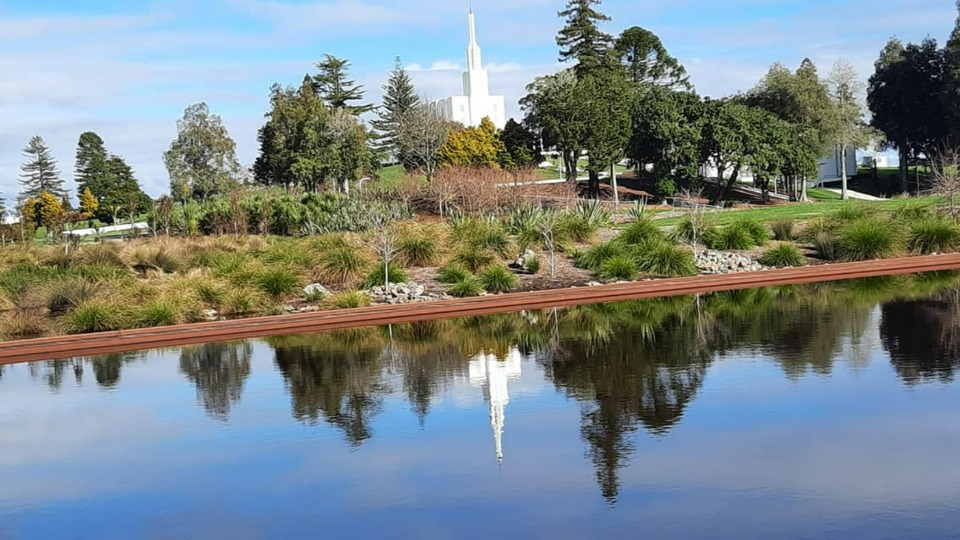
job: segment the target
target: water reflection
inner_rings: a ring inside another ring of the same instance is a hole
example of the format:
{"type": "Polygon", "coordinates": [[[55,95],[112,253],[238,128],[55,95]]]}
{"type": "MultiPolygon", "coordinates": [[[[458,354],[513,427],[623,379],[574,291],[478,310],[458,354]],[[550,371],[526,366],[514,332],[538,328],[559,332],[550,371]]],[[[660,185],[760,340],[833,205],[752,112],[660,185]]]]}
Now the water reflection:
{"type": "Polygon", "coordinates": [[[180,353],[179,370],[190,381],[196,385],[197,400],[211,417],[226,421],[229,417],[232,406],[239,403],[242,395],[244,384],[251,371],[250,365],[252,346],[247,342],[230,343],[222,342],[183,348],[180,353]]]}
{"type": "Polygon", "coordinates": [[[940,293],[926,300],[906,301],[899,300],[886,303],[881,308],[882,318],[880,326],[881,338],[885,349],[890,353],[891,362],[899,376],[909,385],[913,386],[930,380],[953,381],[955,371],[960,365],[960,290],[940,293]]]}

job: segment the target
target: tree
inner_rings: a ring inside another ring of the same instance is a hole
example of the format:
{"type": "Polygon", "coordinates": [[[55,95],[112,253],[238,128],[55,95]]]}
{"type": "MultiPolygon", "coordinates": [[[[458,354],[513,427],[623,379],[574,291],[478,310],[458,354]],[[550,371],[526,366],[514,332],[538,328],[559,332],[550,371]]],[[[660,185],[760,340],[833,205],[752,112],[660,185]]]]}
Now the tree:
{"type": "Polygon", "coordinates": [[[444,146],[451,132],[451,125],[443,119],[436,110],[428,105],[421,103],[410,110],[403,116],[399,138],[400,144],[409,151],[411,162],[421,169],[426,176],[428,182],[431,181],[439,163],[441,150],[444,146]]]}
{"type": "Polygon", "coordinates": [[[440,163],[456,166],[469,167],[494,167],[498,165],[498,161],[505,151],[503,144],[498,138],[495,126],[489,118],[484,117],[478,127],[454,129],[440,150],[440,163]]]}
{"type": "Polygon", "coordinates": [[[742,170],[749,160],[759,138],[754,126],[759,125],[754,116],[760,110],[730,99],[708,100],[705,104],[704,110],[701,152],[702,160],[717,168],[718,201],[723,201],[727,191],[736,183],[742,170]]]}
{"type": "Polygon", "coordinates": [[[21,166],[20,182],[22,186],[21,198],[37,198],[41,193],[46,192],[59,197],[65,196],[66,192],[55,160],[52,156],[49,149],[43,139],[38,136],[33,136],[23,152],[26,161],[21,166]]]}
{"type": "Polygon", "coordinates": [[[35,198],[26,199],[21,212],[21,219],[30,223],[37,227],[46,227],[48,238],[52,236],[56,241],[66,220],[67,214],[60,200],[53,194],[49,192],[42,192],[35,198]]]}
{"type": "Polygon", "coordinates": [[[835,64],[828,78],[834,109],[834,132],[836,136],[836,143],[839,149],[841,165],[841,196],[844,201],[848,199],[847,157],[848,152],[867,145],[874,136],[864,121],[861,100],[864,87],[852,65],[844,59],[839,59],[835,64]]]}
{"type": "Polygon", "coordinates": [[[596,10],[594,6],[600,4],[600,0],[569,0],[565,9],[557,14],[565,20],[565,26],[560,30],[556,40],[557,44],[560,48],[559,59],[562,62],[573,60],[577,62],[574,69],[579,76],[595,69],[607,67],[613,63],[611,49],[613,38],[599,29],[599,23],[609,21],[609,17],[596,10]]]}
{"type": "MultiPolygon", "coordinates": [[[[944,48],[944,86],[942,94],[942,104],[948,117],[948,124],[953,144],[960,140],[960,16],[958,16],[953,30],[944,48]]],[[[957,5],[960,11],[960,1],[957,5]]]]}
{"type": "Polygon", "coordinates": [[[614,200],[619,203],[615,169],[615,163],[623,158],[630,135],[632,99],[628,81],[616,71],[594,71],[578,82],[577,91],[580,102],[578,109],[583,116],[583,122],[586,127],[583,142],[589,156],[588,169],[591,190],[595,196],[599,196],[599,172],[610,170],[610,179],[614,194],[614,200]]]}
{"type": "Polygon", "coordinates": [[[873,115],[872,125],[883,133],[890,147],[897,148],[900,158],[900,191],[907,191],[907,168],[911,157],[915,158],[922,153],[931,154],[944,144],[949,132],[947,121],[949,115],[944,106],[944,52],[938,48],[936,41],[928,38],[920,44],[909,44],[905,46],[899,40],[891,39],[884,48],[875,64],[875,72],[868,82],[867,103],[873,115]]]}
{"type": "Polygon", "coordinates": [[[659,196],[673,196],[678,188],[682,190],[694,189],[699,176],[700,160],[702,102],[697,95],[689,92],[680,92],[664,87],[654,87],[635,97],[631,135],[626,151],[627,157],[636,165],[638,173],[642,173],[647,165],[652,165],[651,172],[657,184],[657,189],[659,196]]]}
{"type": "Polygon", "coordinates": [[[583,146],[586,128],[586,123],[578,104],[577,76],[570,70],[565,70],[555,74],[536,78],[526,89],[528,94],[519,102],[526,114],[524,122],[533,131],[539,132],[546,145],[548,141],[560,151],[567,181],[574,182],[577,177],[577,161],[583,146]]]}
{"type": "Polygon", "coordinates": [[[90,219],[95,216],[99,207],[99,203],[95,196],[92,193],[89,187],[85,187],[81,193],[80,198],[80,203],[81,217],[84,219],[90,219]]]}
{"type": "Polygon", "coordinates": [[[540,144],[536,134],[511,118],[506,124],[499,136],[503,145],[504,153],[500,160],[502,166],[509,169],[539,166],[542,159],[540,144]]]}
{"type": "Polygon", "coordinates": [[[617,57],[626,70],[630,79],[637,87],[660,86],[678,90],[692,90],[685,68],[676,59],[669,54],[658,36],[646,29],[634,26],[624,31],[616,40],[613,47],[617,57]]]}
{"type": "Polygon", "coordinates": [[[74,178],[77,184],[77,190],[81,193],[88,188],[95,197],[101,197],[110,189],[112,182],[107,166],[108,154],[103,139],[97,134],[93,132],[85,132],[80,135],[77,147],[74,178]]]}
{"type": "Polygon", "coordinates": [[[229,417],[232,407],[240,402],[245,382],[251,372],[252,346],[248,343],[232,343],[221,342],[182,348],[179,365],[180,372],[196,385],[197,401],[202,404],[207,414],[216,419],[226,421],[229,417]]]}
{"type": "Polygon", "coordinates": [[[236,188],[242,173],[241,168],[236,156],[236,145],[219,116],[210,113],[208,106],[204,102],[188,106],[183,116],[177,123],[178,134],[164,154],[164,162],[170,177],[171,194],[178,200],[182,202],[192,199],[207,200],[214,196],[224,194],[236,188]]]}
{"type": "Polygon", "coordinates": [[[367,104],[361,105],[351,105],[351,102],[363,100],[364,90],[362,85],[357,85],[354,81],[349,79],[349,61],[327,54],[321,62],[315,64],[320,73],[313,76],[313,85],[315,93],[322,98],[326,105],[332,109],[343,109],[356,116],[374,109],[372,105],[367,104]]]}
{"type": "Polygon", "coordinates": [[[359,180],[370,161],[370,149],[367,145],[367,131],[359,121],[345,110],[337,109],[332,112],[326,135],[330,143],[327,172],[334,180],[341,191],[349,194],[350,182],[359,180]]]}
{"type": "Polygon", "coordinates": [[[379,118],[372,122],[372,127],[380,132],[380,148],[388,152],[409,171],[415,166],[407,150],[400,145],[401,123],[406,114],[420,103],[420,99],[416,92],[409,74],[404,68],[399,56],[388,79],[387,83],[383,86],[384,94],[382,106],[378,110],[379,118]]]}

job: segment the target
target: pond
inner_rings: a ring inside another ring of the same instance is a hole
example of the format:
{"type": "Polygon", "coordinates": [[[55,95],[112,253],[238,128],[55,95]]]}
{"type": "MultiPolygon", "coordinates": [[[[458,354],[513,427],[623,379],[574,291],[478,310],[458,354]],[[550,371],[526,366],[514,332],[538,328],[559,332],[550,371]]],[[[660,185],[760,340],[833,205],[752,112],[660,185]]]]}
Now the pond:
{"type": "Polygon", "coordinates": [[[948,538],[960,532],[959,389],[953,374],[960,366],[960,282],[954,273],[619,303],[219,344],[3,367],[0,373],[0,538],[486,538],[492,536],[530,538],[948,538]]]}

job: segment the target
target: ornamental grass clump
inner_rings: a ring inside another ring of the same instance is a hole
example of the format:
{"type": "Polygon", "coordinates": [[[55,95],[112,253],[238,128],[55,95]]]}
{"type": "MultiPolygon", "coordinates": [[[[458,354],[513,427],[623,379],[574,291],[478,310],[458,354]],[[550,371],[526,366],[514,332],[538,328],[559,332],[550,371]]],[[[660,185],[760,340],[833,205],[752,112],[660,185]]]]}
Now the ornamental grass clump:
{"type": "Polygon", "coordinates": [[[447,290],[448,294],[455,297],[462,298],[480,296],[486,292],[481,282],[475,277],[471,275],[451,285],[447,290]]]}
{"type": "Polygon", "coordinates": [[[751,231],[735,222],[727,226],[723,227],[713,228],[705,232],[704,237],[704,242],[710,249],[719,250],[748,250],[756,246],[754,237],[751,233],[751,231]]]}
{"type": "Polygon", "coordinates": [[[49,283],[46,287],[46,308],[54,315],[61,314],[77,307],[82,304],[95,299],[104,292],[104,287],[99,283],[73,277],[49,283]]]}
{"type": "Polygon", "coordinates": [[[763,265],[769,267],[783,268],[801,266],[807,261],[802,254],[793,244],[786,243],[782,243],[767,250],[761,257],[758,262],[763,265]]]}
{"type": "Polygon", "coordinates": [[[811,244],[817,254],[817,257],[823,260],[830,261],[836,260],[837,256],[836,245],[836,238],[831,232],[820,232],[815,235],[811,241],[811,244]]]}
{"type": "Polygon", "coordinates": [[[98,300],[94,300],[81,305],[61,318],[60,323],[64,331],[69,334],[75,334],[92,333],[119,330],[130,327],[129,314],[118,304],[114,302],[98,300]]]}
{"type": "Polygon", "coordinates": [[[317,257],[317,262],[313,269],[314,274],[321,281],[328,284],[345,284],[355,282],[365,275],[370,266],[370,261],[367,255],[361,248],[348,244],[344,244],[320,252],[317,257]]]}
{"type": "Polygon", "coordinates": [[[437,281],[444,284],[453,284],[468,278],[472,276],[471,271],[460,265],[455,263],[446,266],[440,269],[437,275],[437,281]]]}
{"type": "Polygon", "coordinates": [[[926,219],[912,224],[908,236],[907,247],[910,252],[920,254],[944,253],[953,252],[960,248],[960,229],[948,221],[940,219],[926,219]]]}
{"type": "Polygon", "coordinates": [[[369,306],[372,302],[371,297],[366,293],[355,290],[348,290],[336,294],[330,297],[326,302],[327,307],[334,309],[351,309],[369,306]]]}
{"type": "Polygon", "coordinates": [[[408,274],[402,269],[394,265],[388,265],[385,273],[383,265],[379,265],[370,272],[361,283],[361,289],[371,289],[375,287],[384,287],[388,281],[391,284],[407,283],[410,280],[408,274]]]}
{"type": "Polygon", "coordinates": [[[257,286],[265,293],[275,299],[279,300],[287,296],[293,295],[299,292],[303,286],[303,282],[298,271],[293,268],[285,266],[279,266],[266,269],[257,277],[257,286]]]}
{"type": "Polygon", "coordinates": [[[605,281],[629,281],[635,279],[639,271],[637,264],[632,256],[625,255],[616,255],[602,262],[598,271],[598,276],[605,281]]]}
{"type": "Polygon", "coordinates": [[[736,218],[730,226],[744,230],[749,235],[754,246],[763,246],[770,242],[770,235],[765,225],[757,220],[745,216],[741,216],[736,218]]]}
{"type": "Polygon", "coordinates": [[[487,291],[493,293],[503,293],[511,291],[515,289],[519,286],[519,280],[510,270],[501,265],[487,267],[478,277],[482,287],[487,291]]]}
{"type": "Polygon", "coordinates": [[[32,309],[17,309],[0,316],[0,336],[9,339],[24,339],[37,337],[45,335],[49,331],[48,320],[40,310],[32,309]]]}
{"type": "Polygon", "coordinates": [[[575,259],[576,265],[581,268],[595,271],[599,270],[600,266],[609,259],[616,256],[626,256],[628,253],[627,247],[622,243],[615,240],[610,241],[598,244],[590,248],[575,259]]]}
{"type": "Polygon", "coordinates": [[[487,267],[495,263],[496,257],[488,251],[481,249],[472,249],[466,248],[459,251],[453,258],[453,262],[463,267],[472,272],[478,272],[487,267]]]}
{"type": "Polygon", "coordinates": [[[219,307],[220,314],[229,317],[240,317],[260,312],[267,308],[269,305],[267,298],[259,288],[255,288],[251,286],[243,286],[239,287],[232,287],[228,289],[219,307]]]}
{"type": "Polygon", "coordinates": [[[443,256],[443,239],[439,231],[435,228],[418,228],[408,227],[402,231],[398,243],[397,259],[400,264],[413,267],[432,267],[441,263],[443,256]]]}
{"type": "Polygon", "coordinates": [[[178,305],[169,299],[156,299],[136,308],[133,316],[134,326],[141,328],[146,328],[177,325],[186,322],[179,310],[178,305]]]}
{"type": "Polygon", "coordinates": [[[848,261],[861,261],[887,258],[895,256],[901,252],[902,242],[901,232],[894,222],[887,220],[875,218],[866,218],[853,221],[841,227],[836,238],[836,255],[839,260],[848,261]]]}
{"type": "Polygon", "coordinates": [[[787,242],[795,240],[796,236],[795,231],[795,221],[791,218],[785,218],[771,222],[771,228],[774,240],[778,241],[787,242]]]}
{"type": "Polygon", "coordinates": [[[652,275],[662,277],[674,277],[693,276],[698,274],[697,266],[692,254],[682,247],[666,243],[660,243],[651,246],[637,254],[637,259],[639,270],[652,275]]]}
{"type": "Polygon", "coordinates": [[[615,240],[622,244],[627,245],[641,245],[653,242],[665,241],[666,237],[660,228],[651,219],[643,218],[632,222],[626,225],[617,236],[615,240]]]}

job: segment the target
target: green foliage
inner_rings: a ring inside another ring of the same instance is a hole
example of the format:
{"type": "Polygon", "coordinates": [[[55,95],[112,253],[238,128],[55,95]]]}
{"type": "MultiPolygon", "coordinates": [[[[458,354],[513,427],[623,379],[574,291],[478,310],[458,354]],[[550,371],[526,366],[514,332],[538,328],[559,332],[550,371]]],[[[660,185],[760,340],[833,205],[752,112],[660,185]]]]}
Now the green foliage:
{"type": "Polygon", "coordinates": [[[541,268],[541,262],[539,257],[533,257],[524,260],[525,270],[534,275],[538,274],[541,268]]]}
{"type": "Polygon", "coordinates": [[[302,200],[305,232],[312,234],[325,234],[335,232],[364,232],[374,229],[378,223],[389,223],[413,218],[412,208],[402,202],[374,195],[370,196],[361,194],[353,195],[346,195],[334,193],[325,193],[321,195],[309,195],[302,200]]]}
{"type": "Polygon", "coordinates": [[[236,146],[219,116],[210,113],[208,106],[203,102],[187,107],[182,118],[177,122],[178,134],[164,155],[164,160],[171,182],[171,195],[180,202],[193,199],[204,200],[216,195],[227,193],[238,185],[242,169],[236,156],[235,150],[236,146]]]}
{"type": "Polygon", "coordinates": [[[748,217],[739,217],[729,226],[740,228],[746,231],[752,240],[753,244],[757,246],[763,246],[770,242],[770,234],[765,226],[761,223],[748,217]]]}
{"type": "Polygon", "coordinates": [[[539,165],[542,159],[540,151],[539,139],[536,134],[511,118],[507,122],[500,136],[503,147],[504,153],[500,158],[500,166],[510,169],[517,168],[535,167],[539,165]]]}
{"type": "Polygon", "coordinates": [[[446,284],[453,284],[468,278],[472,276],[471,272],[459,264],[451,264],[440,269],[437,276],[437,281],[446,284]]]}
{"type": "Polygon", "coordinates": [[[692,254],[682,247],[669,244],[664,242],[655,244],[643,249],[638,255],[639,269],[644,272],[655,276],[666,277],[672,277],[693,276],[698,274],[697,266],[692,254]]]}
{"type": "Polygon", "coordinates": [[[481,251],[490,251],[506,257],[510,252],[512,247],[508,233],[501,222],[492,218],[485,218],[465,217],[451,222],[452,230],[452,238],[454,242],[463,246],[464,250],[481,251]]]}
{"type": "Polygon", "coordinates": [[[349,290],[333,295],[328,299],[327,304],[330,308],[337,309],[354,309],[369,306],[372,301],[370,296],[366,293],[355,290],[349,290]]]}
{"type": "Polygon", "coordinates": [[[304,299],[306,302],[314,304],[322,302],[327,296],[323,291],[319,290],[311,290],[310,292],[304,295],[304,299]]]}
{"type": "Polygon", "coordinates": [[[815,233],[811,241],[811,243],[819,258],[823,260],[831,261],[837,259],[837,249],[835,236],[829,232],[824,231],[815,233]]]}
{"type": "Polygon", "coordinates": [[[944,253],[956,251],[960,246],[960,229],[948,221],[934,218],[921,220],[911,225],[906,246],[910,252],[921,254],[944,253]]]}
{"type": "Polygon", "coordinates": [[[487,291],[493,293],[501,293],[508,292],[515,289],[519,286],[519,280],[510,270],[501,265],[493,265],[482,271],[478,277],[483,288],[487,291]]]}
{"type": "Polygon", "coordinates": [[[338,284],[348,283],[359,279],[369,269],[370,261],[363,251],[355,246],[349,245],[342,245],[321,251],[317,257],[317,262],[314,271],[323,281],[338,284]]]}
{"type": "Polygon", "coordinates": [[[135,327],[144,328],[171,326],[182,323],[183,319],[181,318],[177,304],[170,300],[166,299],[156,299],[136,308],[133,318],[135,327]]]}
{"type": "Polygon", "coordinates": [[[289,267],[280,266],[266,269],[258,278],[258,285],[265,293],[278,300],[286,296],[290,296],[296,294],[303,286],[302,280],[298,271],[289,267]]]}
{"type": "Polygon", "coordinates": [[[23,153],[27,160],[21,167],[20,181],[22,188],[20,195],[22,199],[35,199],[43,193],[50,193],[58,202],[67,195],[55,160],[52,156],[49,148],[41,137],[35,136],[30,139],[23,153]]]}
{"type": "Polygon", "coordinates": [[[63,313],[95,299],[103,293],[104,289],[102,285],[77,277],[72,277],[50,283],[47,287],[46,294],[46,307],[53,314],[63,313]]]}
{"type": "Polygon", "coordinates": [[[81,305],[61,318],[61,324],[66,333],[71,334],[91,333],[118,330],[127,327],[127,315],[119,305],[108,302],[94,300],[81,305]]]}
{"type": "Polygon", "coordinates": [[[861,261],[893,257],[900,252],[902,243],[901,232],[892,222],[875,218],[864,218],[849,223],[843,226],[837,234],[836,253],[839,259],[846,261],[861,261]]]}
{"type": "Polygon", "coordinates": [[[24,339],[38,337],[47,333],[48,329],[47,321],[43,315],[39,310],[21,310],[17,309],[6,317],[0,319],[0,335],[9,339],[24,339]]]}
{"type": "Polygon", "coordinates": [[[464,167],[494,167],[498,165],[498,161],[506,152],[503,144],[497,136],[496,128],[489,118],[484,117],[478,127],[471,127],[454,130],[449,136],[440,150],[440,163],[448,165],[464,167]]]}
{"type": "Polygon", "coordinates": [[[594,4],[599,4],[599,0],[568,0],[565,9],[558,14],[565,22],[565,26],[559,31],[556,42],[560,49],[559,58],[561,62],[573,60],[577,62],[575,70],[579,76],[611,65],[613,61],[613,55],[611,51],[614,38],[600,30],[599,25],[604,22],[609,21],[609,17],[594,9],[594,4]]]}
{"type": "Polygon", "coordinates": [[[616,240],[626,245],[639,245],[647,243],[657,242],[665,240],[665,235],[657,224],[647,218],[637,220],[626,225],[621,231],[616,238],[616,240]]]}
{"type": "Polygon", "coordinates": [[[250,285],[239,285],[241,286],[230,287],[227,291],[220,307],[220,313],[225,316],[243,316],[258,312],[267,306],[267,300],[261,290],[250,285]]]}
{"type": "Polygon", "coordinates": [[[711,249],[720,250],[747,250],[755,247],[756,243],[749,229],[737,223],[732,224],[724,227],[713,228],[705,232],[703,239],[705,244],[711,249]]]}
{"type": "Polygon", "coordinates": [[[409,281],[409,276],[400,268],[394,265],[389,265],[385,274],[383,265],[378,265],[373,268],[361,283],[361,289],[371,289],[378,286],[385,286],[385,279],[388,279],[389,283],[393,284],[406,283],[409,281]]]}
{"type": "Polygon", "coordinates": [[[576,265],[581,268],[598,271],[604,263],[609,259],[620,256],[627,256],[627,251],[625,245],[619,241],[608,241],[594,246],[575,259],[576,265]]]}
{"type": "Polygon", "coordinates": [[[877,210],[873,207],[867,206],[866,204],[852,203],[841,207],[830,214],[826,217],[834,222],[840,224],[860,220],[877,214],[877,210]]]}
{"type": "Polygon", "coordinates": [[[932,219],[935,215],[935,206],[927,201],[921,201],[907,200],[895,208],[892,212],[892,216],[897,219],[910,223],[917,221],[932,219]]]}
{"type": "Polygon", "coordinates": [[[398,244],[398,259],[401,264],[418,267],[430,267],[439,264],[443,256],[442,239],[436,230],[421,228],[407,228],[401,235],[398,244]]]}
{"type": "Polygon", "coordinates": [[[778,268],[802,266],[806,261],[804,257],[797,248],[792,244],[786,243],[782,243],[767,250],[759,260],[760,264],[769,267],[774,267],[778,268]]]}
{"type": "Polygon", "coordinates": [[[456,253],[453,259],[453,262],[467,269],[472,272],[477,272],[493,264],[496,260],[495,256],[487,251],[479,249],[463,249],[456,253]]]}
{"type": "Polygon", "coordinates": [[[608,281],[629,281],[635,279],[639,270],[634,258],[627,255],[615,255],[601,262],[598,272],[598,276],[602,279],[608,281]]]}
{"type": "Polygon", "coordinates": [[[561,237],[582,243],[588,242],[594,238],[599,230],[610,226],[612,222],[611,215],[600,200],[580,201],[573,211],[563,217],[560,224],[561,237]]]}
{"type": "Polygon", "coordinates": [[[792,241],[796,238],[795,231],[795,221],[791,218],[783,218],[770,223],[773,235],[773,239],[779,241],[792,241]]]}
{"type": "Polygon", "coordinates": [[[357,116],[373,109],[373,105],[352,105],[351,102],[363,100],[364,88],[348,78],[350,62],[329,54],[325,54],[323,60],[316,64],[319,73],[312,78],[314,91],[322,98],[326,105],[332,109],[345,111],[352,115],[357,116]]]}
{"type": "Polygon", "coordinates": [[[460,298],[480,296],[486,292],[481,283],[475,276],[469,276],[452,284],[447,291],[449,295],[460,298]]]}
{"type": "Polygon", "coordinates": [[[387,81],[383,87],[384,93],[382,106],[377,110],[379,118],[372,122],[373,128],[380,132],[379,149],[385,153],[395,156],[404,169],[413,169],[416,165],[410,148],[403,144],[401,137],[401,130],[404,117],[421,103],[409,74],[398,57],[387,81]]]}

